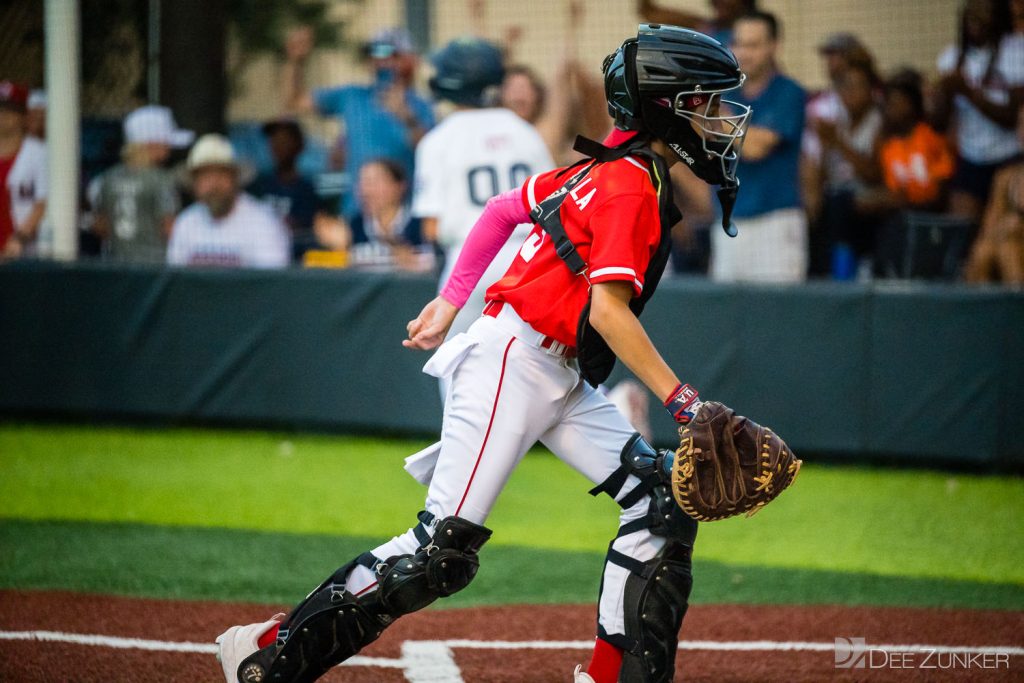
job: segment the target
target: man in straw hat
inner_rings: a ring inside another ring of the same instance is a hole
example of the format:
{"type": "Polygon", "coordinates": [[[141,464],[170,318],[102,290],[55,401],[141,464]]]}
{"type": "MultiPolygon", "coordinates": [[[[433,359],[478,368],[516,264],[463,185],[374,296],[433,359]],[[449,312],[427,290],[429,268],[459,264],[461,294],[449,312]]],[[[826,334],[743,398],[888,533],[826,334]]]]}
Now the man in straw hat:
{"type": "Polygon", "coordinates": [[[186,164],[196,202],[180,214],[174,223],[167,253],[167,262],[172,265],[268,268],[284,267],[289,263],[290,245],[287,230],[269,207],[241,191],[243,169],[237,161],[231,143],[219,134],[209,134],[200,138],[190,152],[186,164]]]}

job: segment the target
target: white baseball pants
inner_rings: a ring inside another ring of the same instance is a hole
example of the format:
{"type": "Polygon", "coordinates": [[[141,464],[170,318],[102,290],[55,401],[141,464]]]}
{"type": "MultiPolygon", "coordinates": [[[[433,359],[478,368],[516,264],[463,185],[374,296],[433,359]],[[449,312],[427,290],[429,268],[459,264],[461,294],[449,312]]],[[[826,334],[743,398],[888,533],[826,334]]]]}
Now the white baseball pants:
{"type": "MultiPolygon", "coordinates": [[[[448,338],[423,369],[430,375],[450,378],[439,448],[426,450],[407,469],[420,469],[420,479],[429,482],[425,508],[437,520],[454,515],[483,525],[511,473],[527,451],[538,441],[595,484],[603,482],[620,466],[620,452],[635,431],[624,416],[604,396],[581,379],[574,361],[541,348],[542,336],[523,322],[507,304],[496,317],[481,316],[465,333],[448,338]],[[428,465],[436,453],[432,474],[428,465]]],[[[608,634],[624,634],[623,596],[628,570],[606,562],[598,620],[608,634]]],[[[644,563],[654,557],[664,544],[664,539],[643,530],[616,539],[613,548],[644,563]]],[[[371,551],[381,560],[397,555],[415,553],[420,545],[412,529],[371,551]]],[[[360,566],[348,578],[347,589],[353,593],[367,592],[376,585],[372,571],[360,566]]],[[[642,517],[648,510],[647,496],[620,514],[620,525],[642,517]]],[[[631,475],[617,497],[624,498],[640,481],[631,475]]]]}

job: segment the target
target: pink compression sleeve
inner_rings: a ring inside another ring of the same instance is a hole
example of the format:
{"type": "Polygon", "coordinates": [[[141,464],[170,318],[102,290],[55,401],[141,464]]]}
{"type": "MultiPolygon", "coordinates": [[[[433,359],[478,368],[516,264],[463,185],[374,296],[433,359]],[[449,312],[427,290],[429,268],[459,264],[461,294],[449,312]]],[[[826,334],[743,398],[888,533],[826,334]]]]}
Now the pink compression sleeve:
{"type": "Polygon", "coordinates": [[[449,278],[441,292],[441,297],[460,308],[464,306],[474,288],[493,259],[510,237],[517,225],[530,222],[529,214],[522,201],[522,187],[492,197],[486,204],[484,211],[471,230],[449,278]]]}

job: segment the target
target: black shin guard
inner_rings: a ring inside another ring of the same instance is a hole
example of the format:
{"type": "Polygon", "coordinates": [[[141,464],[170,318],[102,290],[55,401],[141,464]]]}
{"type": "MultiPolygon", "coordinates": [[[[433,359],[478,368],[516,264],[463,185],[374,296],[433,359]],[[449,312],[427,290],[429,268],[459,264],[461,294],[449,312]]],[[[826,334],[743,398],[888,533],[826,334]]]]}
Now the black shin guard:
{"type": "Polygon", "coordinates": [[[382,562],[367,554],[343,566],[300,604],[282,624],[276,642],[258,651],[243,661],[239,667],[238,676],[243,683],[312,683],[334,666],[351,657],[378,638],[386,627],[399,617],[427,606],[439,597],[448,596],[469,584],[476,574],[479,564],[476,554],[492,533],[488,528],[454,517],[447,517],[439,522],[433,536],[413,555],[396,556],[382,562]],[[360,598],[344,589],[347,576],[357,563],[372,567],[378,575],[378,589],[360,598]]]}
{"type": "Polygon", "coordinates": [[[620,527],[618,537],[644,530],[667,539],[657,556],[645,562],[616,551],[612,542],[606,560],[630,571],[625,583],[624,604],[625,634],[608,634],[599,626],[599,637],[625,650],[619,680],[625,683],[666,683],[672,681],[679,632],[688,604],[688,598],[692,587],[691,554],[697,531],[697,522],[684,514],[672,499],[669,474],[665,467],[666,452],[658,453],[637,434],[628,441],[621,455],[622,465],[604,482],[592,490],[591,494],[608,493],[625,510],[646,499],[649,503],[645,515],[620,527]],[[619,494],[631,474],[641,480],[630,492],[620,498],[619,494]]]}
{"type": "Polygon", "coordinates": [[[691,547],[669,540],[659,555],[643,565],[643,574],[631,573],[626,582],[624,599],[626,637],[631,647],[625,650],[619,681],[654,683],[667,683],[673,680],[678,634],[688,606],[688,599],[692,586],[691,563],[691,547]]]}

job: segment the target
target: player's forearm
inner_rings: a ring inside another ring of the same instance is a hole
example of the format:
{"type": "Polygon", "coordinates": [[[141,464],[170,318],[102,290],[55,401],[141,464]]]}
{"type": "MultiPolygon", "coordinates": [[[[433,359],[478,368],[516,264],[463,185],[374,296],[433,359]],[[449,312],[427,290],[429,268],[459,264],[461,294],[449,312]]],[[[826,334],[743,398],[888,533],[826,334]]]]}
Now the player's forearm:
{"type": "Polygon", "coordinates": [[[982,89],[969,89],[966,96],[972,104],[988,118],[1001,127],[1012,130],[1016,123],[1021,104],[1024,97],[1020,91],[1011,93],[1010,101],[1004,104],[990,101],[982,89]]]}
{"type": "Polygon", "coordinates": [[[673,370],[666,363],[651,341],[639,320],[627,305],[632,293],[630,284],[614,282],[594,285],[589,322],[608,344],[614,353],[659,400],[664,401],[681,383],[673,370]]]}
{"type": "Polygon", "coordinates": [[[518,224],[529,222],[529,215],[521,201],[521,188],[517,188],[488,200],[484,211],[471,230],[461,251],[452,273],[441,292],[442,297],[459,308],[463,306],[485,271],[501,248],[505,244],[518,224]]]}
{"type": "Polygon", "coordinates": [[[288,60],[282,68],[283,94],[283,104],[286,111],[297,113],[307,113],[313,109],[312,99],[304,84],[304,62],[297,60],[288,60]]]}

